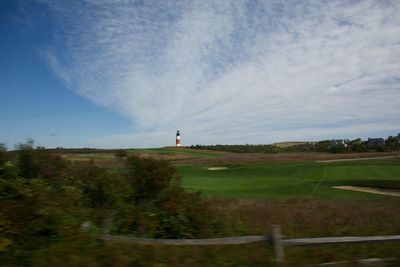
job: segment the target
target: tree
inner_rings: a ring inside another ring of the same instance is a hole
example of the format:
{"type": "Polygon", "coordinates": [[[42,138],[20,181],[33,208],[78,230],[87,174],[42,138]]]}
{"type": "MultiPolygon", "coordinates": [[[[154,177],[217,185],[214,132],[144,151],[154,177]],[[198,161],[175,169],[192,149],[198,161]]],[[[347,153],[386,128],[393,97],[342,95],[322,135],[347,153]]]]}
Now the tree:
{"type": "Polygon", "coordinates": [[[126,178],[131,184],[134,191],[132,196],[135,203],[154,200],[160,195],[162,191],[167,189],[171,186],[178,184],[180,179],[174,168],[165,161],[159,161],[149,158],[141,158],[134,156],[132,156],[127,159],[126,166],[126,178]]]}

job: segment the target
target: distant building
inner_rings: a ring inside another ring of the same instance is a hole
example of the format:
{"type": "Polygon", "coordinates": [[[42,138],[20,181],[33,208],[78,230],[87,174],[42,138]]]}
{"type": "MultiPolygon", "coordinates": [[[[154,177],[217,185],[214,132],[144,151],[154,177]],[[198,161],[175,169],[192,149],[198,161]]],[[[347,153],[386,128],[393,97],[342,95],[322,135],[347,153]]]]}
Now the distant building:
{"type": "Polygon", "coordinates": [[[332,139],[331,141],[331,145],[334,147],[347,147],[349,142],[349,140],[347,139],[332,139]]]}
{"type": "Polygon", "coordinates": [[[181,145],[180,133],[179,130],[177,130],[176,135],[176,147],[180,147],[181,145]]]}
{"type": "Polygon", "coordinates": [[[368,142],[367,143],[368,147],[378,146],[381,145],[385,145],[385,140],[382,138],[368,138],[368,142]]]}

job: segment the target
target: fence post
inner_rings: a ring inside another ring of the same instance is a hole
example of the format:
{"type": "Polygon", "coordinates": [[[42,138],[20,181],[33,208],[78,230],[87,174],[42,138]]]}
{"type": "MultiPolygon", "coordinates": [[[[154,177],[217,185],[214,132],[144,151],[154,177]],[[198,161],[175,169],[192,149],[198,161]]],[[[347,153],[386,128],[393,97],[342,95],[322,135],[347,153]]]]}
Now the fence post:
{"type": "Polygon", "coordinates": [[[284,261],[284,252],[283,245],[281,241],[282,238],[280,226],[278,225],[273,225],[272,228],[272,244],[274,249],[275,257],[275,261],[278,263],[283,263],[284,261]]]}
{"type": "Polygon", "coordinates": [[[109,235],[112,228],[113,223],[113,219],[116,212],[113,210],[106,210],[104,211],[103,212],[102,225],[102,229],[103,235],[109,235]]]}

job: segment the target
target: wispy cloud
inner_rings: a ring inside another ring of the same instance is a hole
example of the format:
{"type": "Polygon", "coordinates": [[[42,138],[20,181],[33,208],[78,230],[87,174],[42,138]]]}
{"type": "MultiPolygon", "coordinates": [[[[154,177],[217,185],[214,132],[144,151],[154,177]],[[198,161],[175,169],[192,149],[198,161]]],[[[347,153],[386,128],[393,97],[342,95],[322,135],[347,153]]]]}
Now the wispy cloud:
{"type": "Polygon", "coordinates": [[[386,130],[398,131],[400,121],[400,1],[304,1],[284,4],[280,1],[105,1],[60,2],[48,4],[55,25],[54,39],[46,53],[49,65],[73,90],[97,103],[113,109],[132,118],[133,132],[91,141],[96,144],[148,146],[169,144],[175,129],[182,129],[187,143],[265,143],[287,139],[307,139],[353,135],[355,129],[366,130],[370,133],[386,130]]]}

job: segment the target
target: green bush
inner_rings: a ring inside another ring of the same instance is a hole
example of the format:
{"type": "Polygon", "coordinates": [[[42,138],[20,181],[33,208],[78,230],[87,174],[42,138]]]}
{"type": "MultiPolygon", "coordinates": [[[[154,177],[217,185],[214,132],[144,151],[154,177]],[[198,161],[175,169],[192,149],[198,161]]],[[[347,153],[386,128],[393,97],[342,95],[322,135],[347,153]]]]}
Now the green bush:
{"type": "Polygon", "coordinates": [[[48,255],[49,251],[58,252],[55,262],[66,260],[73,256],[83,260],[87,258],[87,254],[69,255],[77,252],[75,248],[90,243],[94,246],[90,249],[86,249],[87,253],[93,253],[103,246],[97,240],[101,232],[119,234],[132,234],[138,236],[163,238],[198,237],[212,233],[214,225],[199,195],[183,191],[180,187],[180,179],[175,170],[167,162],[135,157],[127,157],[125,169],[117,173],[96,167],[93,162],[85,163],[76,163],[68,162],[41,149],[34,149],[31,142],[20,146],[20,150],[12,153],[0,148],[0,228],[1,232],[0,243],[0,262],[11,265],[27,265],[33,260],[39,264],[43,255],[48,255]]]}

